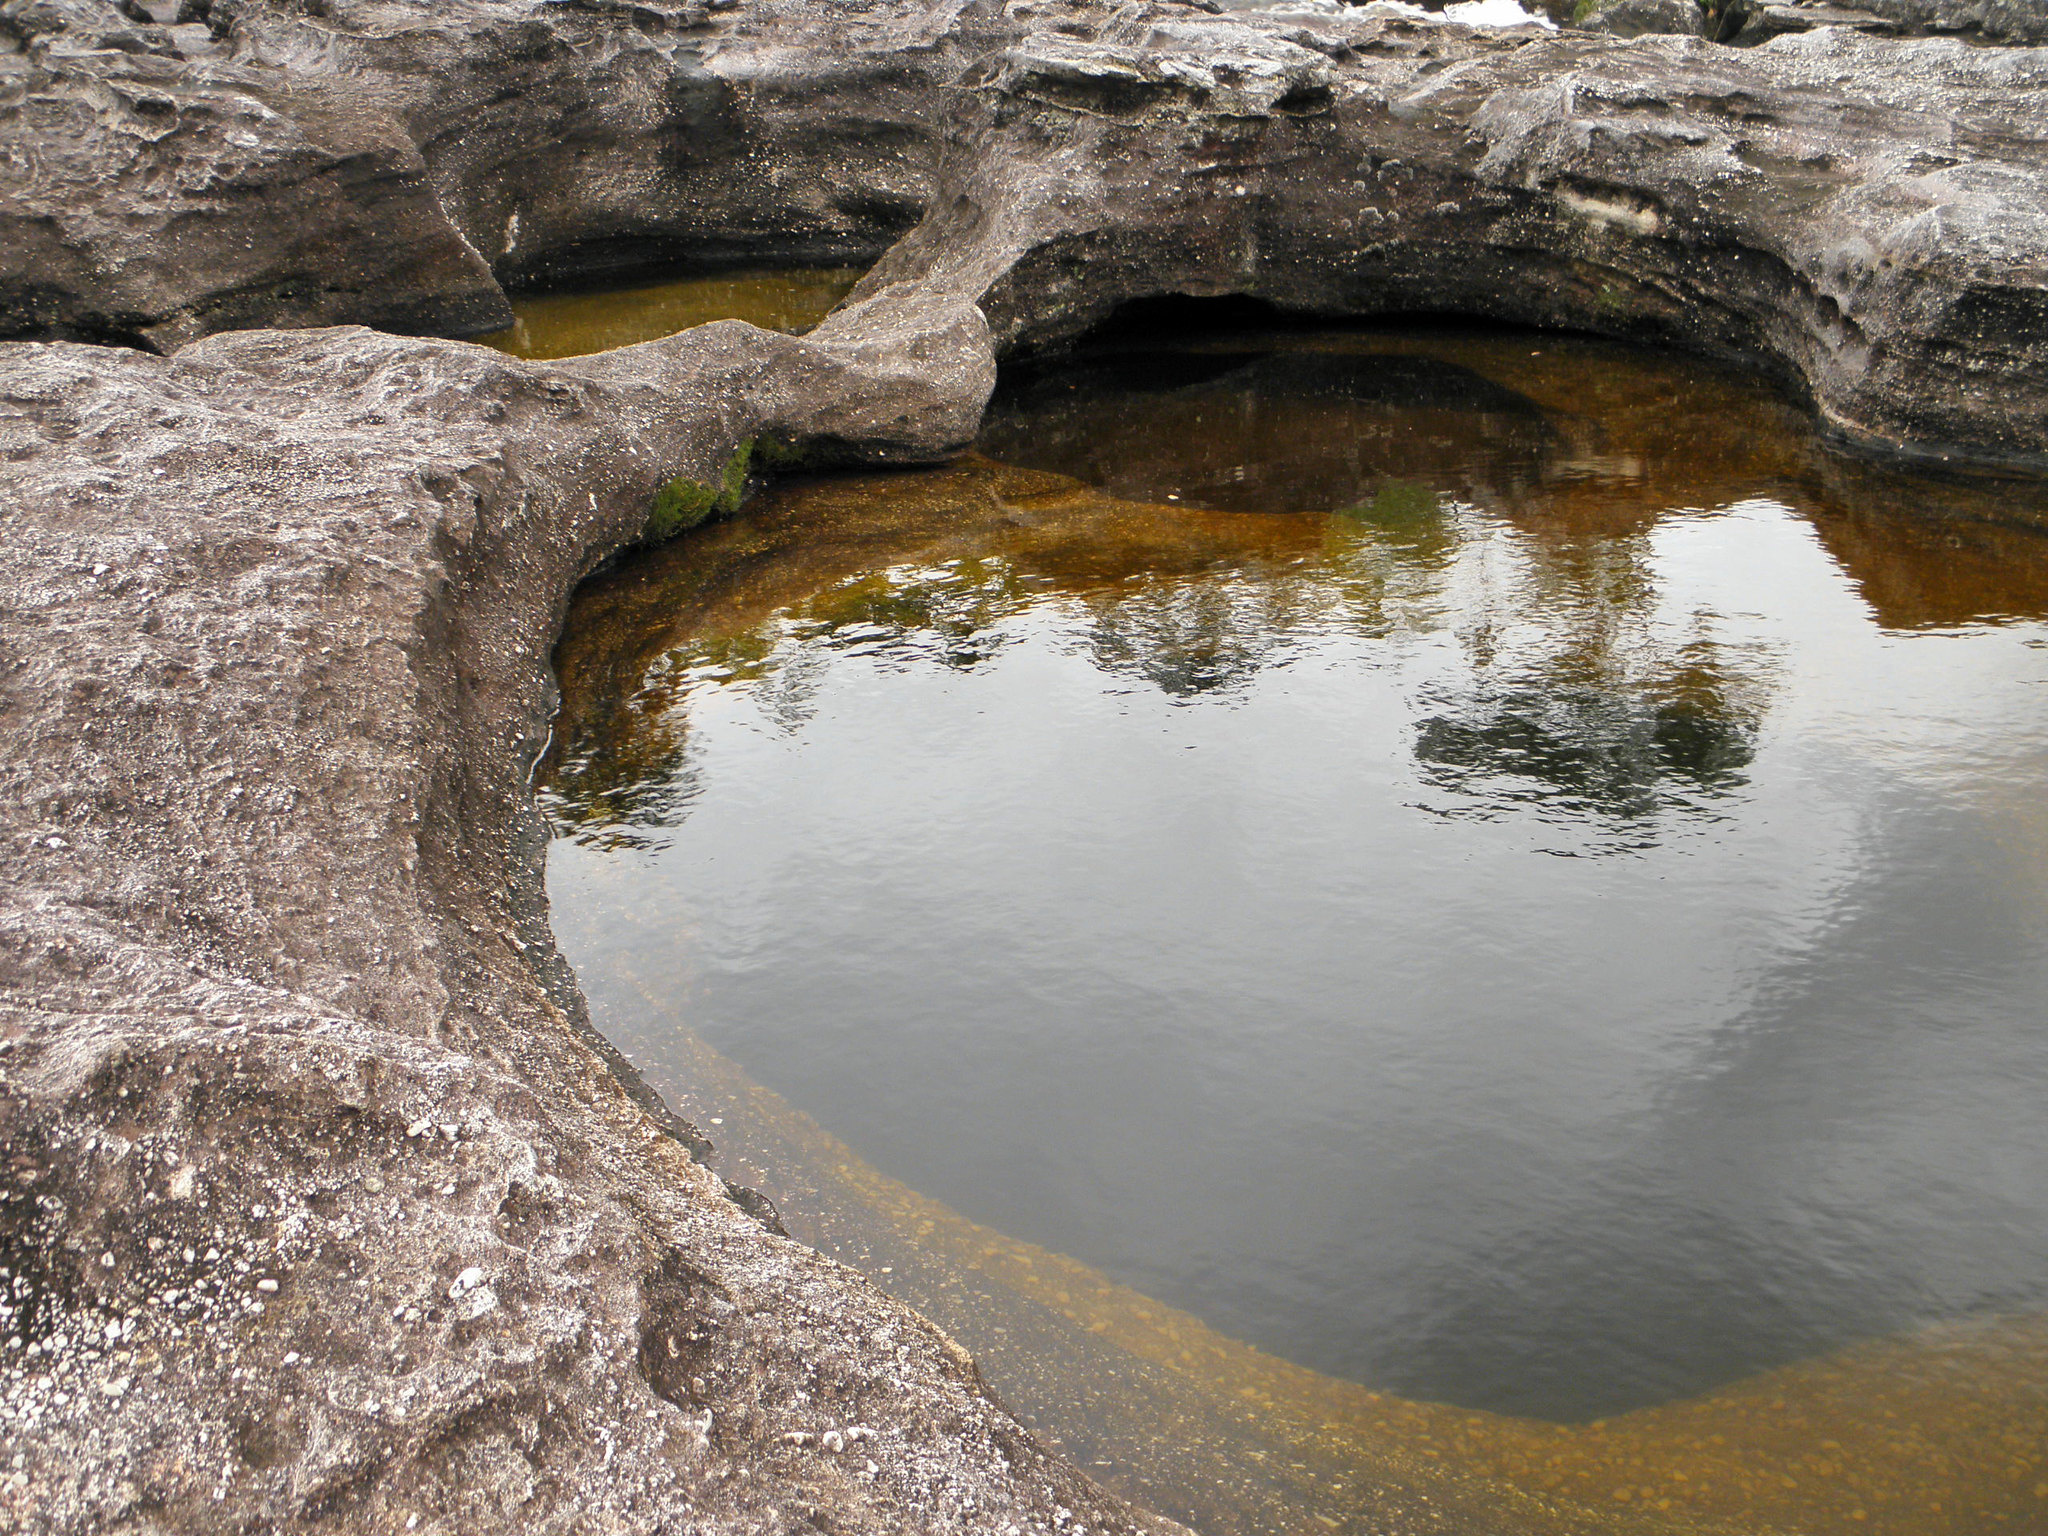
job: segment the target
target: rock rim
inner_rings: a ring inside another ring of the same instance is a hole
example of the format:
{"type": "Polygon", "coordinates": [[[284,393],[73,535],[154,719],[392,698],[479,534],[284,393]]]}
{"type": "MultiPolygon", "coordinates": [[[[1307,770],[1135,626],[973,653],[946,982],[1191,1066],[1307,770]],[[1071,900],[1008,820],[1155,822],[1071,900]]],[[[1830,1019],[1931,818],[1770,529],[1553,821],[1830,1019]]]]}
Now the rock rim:
{"type": "Polygon", "coordinates": [[[591,1034],[574,981],[550,942],[529,773],[545,742],[553,690],[546,657],[575,580],[642,530],[652,501],[677,479],[714,484],[736,440],[863,442],[876,457],[935,455],[970,436],[993,375],[981,316],[964,306],[905,327],[857,308],[803,341],[728,323],[573,365],[526,364],[475,346],[344,329],[220,334],[166,357],[61,342],[7,348],[4,423],[15,476],[0,553],[8,758],[0,819],[11,874],[0,903],[0,1526],[12,1530],[984,1530],[1166,1532],[1042,1450],[994,1400],[959,1347],[850,1271],[768,1230],[699,1159],[708,1144],[635,1087],[591,1034]]]}

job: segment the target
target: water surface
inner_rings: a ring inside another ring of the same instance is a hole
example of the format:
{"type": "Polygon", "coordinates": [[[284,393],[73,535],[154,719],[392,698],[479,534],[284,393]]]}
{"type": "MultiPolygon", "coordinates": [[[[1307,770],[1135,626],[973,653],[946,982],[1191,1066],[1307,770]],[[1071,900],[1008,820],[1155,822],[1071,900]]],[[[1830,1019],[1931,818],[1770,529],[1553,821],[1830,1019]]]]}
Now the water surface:
{"type": "Polygon", "coordinates": [[[625,288],[520,295],[513,299],[514,325],[477,340],[518,357],[544,359],[579,356],[662,338],[703,323],[736,318],[767,329],[793,333],[810,330],[848,293],[862,273],[858,268],[830,269],[740,269],[670,278],[625,288]]]}
{"type": "MultiPolygon", "coordinates": [[[[1721,1404],[1840,1350],[2032,1317],[2048,1300],[2048,813],[2048,566],[2035,489],[1907,479],[1831,457],[1775,397],[1703,365],[1524,333],[1378,330],[1135,342],[1005,387],[974,459],[945,470],[786,484],[731,522],[630,562],[584,589],[558,658],[566,705],[551,791],[555,924],[609,1032],[660,1081],[703,1080],[708,1046],[921,1196],[1322,1377],[1525,1422],[1666,1422],[1679,1399],[1721,1404]]],[[[2047,1389],[2033,1356],[1996,1376],[1994,1433],[2039,1448],[2047,1389]]],[[[2032,1461],[1987,1451],[1982,1481],[2010,1490],[1945,1531],[2035,1516],[2032,1461]]],[[[1598,1494],[1633,1509],[1687,1495],[1683,1478],[1598,1494]]],[[[1802,1530],[1849,1522],[1864,1494],[1800,1513],[1802,1530]]],[[[1871,1404],[1902,1372],[1892,1355],[1849,1396],[1871,1404]]],[[[1536,1451],[1464,1450],[1495,1475],[1536,1451]]],[[[1894,1448],[1892,1495],[1912,1502],[1912,1459],[1894,1448]]]]}

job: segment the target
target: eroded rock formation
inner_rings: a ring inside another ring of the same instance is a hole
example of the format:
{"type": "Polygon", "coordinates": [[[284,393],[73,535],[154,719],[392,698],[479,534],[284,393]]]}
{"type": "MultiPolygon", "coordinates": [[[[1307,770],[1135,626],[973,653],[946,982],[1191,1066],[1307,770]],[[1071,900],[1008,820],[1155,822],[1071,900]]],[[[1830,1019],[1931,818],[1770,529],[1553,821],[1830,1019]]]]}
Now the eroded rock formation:
{"type": "Polygon", "coordinates": [[[1843,436],[1883,451],[2037,462],[2048,399],[2048,55],[1937,38],[1894,40],[1830,25],[1737,51],[1694,39],[1470,30],[1373,10],[1334,16],[1218,15],[1180,4],[1097,9],[1079,0],[915,7],[762,0],[739,11],[559,0],[472,0],[450,7],[335,0],[318,17],[249,0],[214,5],[207,21],[145,27],[98,0],[15,0],[12,119],[28,135],[0,208],[0,325],[15,333],[144,340],[160,346],[226,326],[337,322],[460,333],[503,323],[502,282],[615,269],[682,252],[715,259],[868,259],[929,210],[874,278],[989,302],[1004,345],[1070,336],[1129,296],[1169,291],[1248,293],[1330,313],[1441,309],[1671,341],[1774,368],[1843,436]]]}
{"type": "Polygon", "coordinates": [[[1783,35],[1829,28],[1842,28],[1893,37],[1951,36],[1987,44],[2037,45],[2048,41],[2048,10],[2028,0],[1599,0],[1577,18],[1586,29],[1624,37],[1658,34],[1705,36],[1740,47],[1754,46],[1783,35]]]}
{"type": "Polygon", "coordinates": [[[1738,53],[1697,41],[1477,32],[1393,14],[1229,17],[1184,4],[613,4],[606,0],[222,0],[171,7],[10,0],[0,10],[0,314],[9,333],[74,339],[0,346],[0,712],[9,733],[0,814],[10,876],[0,896],[0,1511],[24,1530],[1160,1530],[1033,1446],[941,1336],[834,1265],[765,1231],[690,1153],[704,1144],[614,1070],[548,937],[528,776],[546,737],[549,646],[573,582],[648,526],[716,505],[752,447],[884,461],[941,457],[972,436],[1000,350],[1056,345],[1134,296],[1241,292],[1315,310],[1446,309],[1666,339],[1778,368],[1842,434],[1896,450],[2030,460],[2048,401],[2041,54],[1821,30],[1738,53]],[[877,255],[914,223],[843,312],[803,341],[729,323],[577,363],[523,364],[468,345],[321,324],[464,333],[503,321],[505,283],[677,256],[847,259],[877,255]]]}
{"type": "Polygon", "coordinates": [[[1808,396],[1826,425],[1844,438],[1886,451],[2041,462],[2048,407],[2048,186],[2037,153],[2048,126],[2048,55],[1941,41],[1889,42],[1830,28],[1741,52],[1679,37],[1615,44],[1534,33],[1480,34],[1399,20],[1247,25],[1199,17],[1107,27],[1092,42],[1049,30],[1018,41],[969,73],[933,213],[868,277],[866,289],[908,280],[981,301],[1006,343],[1026,346],[1070,337],[1130,297],[1167,292],[1246,293],[1318,312],[1447,311],[1673,342],[1773,368],[1808,396]]]}
{"type": "Polygon", "coordinates": [[[510,323],[500,284],[585,277],[666,260],[870,261],[916,220],[928,195],[938,103],[966,45],[958,6],[782,4],[715,16],[694,0],[308,0],[226,0],[162,8],[185,20],[159,26],[103,0],[10,0],[0,11],[0,123],[27,151],[0,164],[0,332],[171,345],[220,328],[357,322],[405,332],[471,335],[510,323]]]}
{"type": "Polygon", "coordinates": [[[947,1340],[834,1264],[761,1228],[690,1155],[691,1133],[627,1090],[587,1033],[573,980],[550,948],[527,775],[547,732],[549,647],[569,588],[590,563],[635,534],[672,476],[714,477],[734,437],[850,441],[929,458],[971,434],[991,378],[980,316],[959,308],[914,332],[852,312],[803,342],[727,324],[572,366],[526,365],[462,343],[408,341],[360,329],[216,336],[168,358],[66,343],[8,357],[4,704],[10,747],[0,803],[10,876],[0,902],[0,1130],[7,1156],[0,1210],[0,1512],[6,1529],[688,1530],[1155,1529],[1034,1448],[947,1340]]]}
{"type": "Polygon", "coordinates": [[[1737,41],[1759,42],[1784,31],[1843,24],[1905,36],[1954,36],[1995,44],[2038,45],[2048,41],[2048,10],[2032,0],[1838,0],[1752,0],[1741,8],[1746,15],[1737,41]]]}

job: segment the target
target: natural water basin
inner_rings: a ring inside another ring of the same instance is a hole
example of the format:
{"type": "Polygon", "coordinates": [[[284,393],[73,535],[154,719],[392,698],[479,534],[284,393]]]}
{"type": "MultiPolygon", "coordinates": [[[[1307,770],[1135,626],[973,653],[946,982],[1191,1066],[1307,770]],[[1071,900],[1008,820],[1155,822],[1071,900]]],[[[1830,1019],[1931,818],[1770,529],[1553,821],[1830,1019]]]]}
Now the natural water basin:
{"type": "Polygon", "coordinates": [[[1660,1528],[1982,1530],[2048,1518],[2040,1327],[2048,1283],[2048,1036],[2039,1023],[2048,985],[2048,542],[2031,527],[2038,490],[1906,479],[1832,458],[1768,392],[1696,363],[1528,333],[1379,329],[1132,341],[1006,389],[974,460],[939,471],[785,484],[734,521],[628,562],[584,589],[558,657],[566,701],[551,796],[556,927],[609,1034],[701,1118],[790,1204],[792,1227],[866,1265],[967,1336],[1028,1415],[1140,1494],[1216,1529],[1261,1529],[1273,1509],[1391,1520],[1402,1481],[1536,1529],[1557,1499],[1660,1528]],[[1232,1397],[1261,1403],[1258,1427],[1229,1418],[1232,1397]],[[1919,1440],[1875,1437],[1903,1414],[1919,1440]]]}
{"type": "Polygon", "coordinates": [[[512,302],[516,321],[510,329],[477,338],[484,343],[519,357],[542,359],[578,356],[658,339],[713,320],[740,319],[766,329],[795,333],[812,329],[859,280],[860,268],[728,270],[620,288],[517,296],[512,302]]]}

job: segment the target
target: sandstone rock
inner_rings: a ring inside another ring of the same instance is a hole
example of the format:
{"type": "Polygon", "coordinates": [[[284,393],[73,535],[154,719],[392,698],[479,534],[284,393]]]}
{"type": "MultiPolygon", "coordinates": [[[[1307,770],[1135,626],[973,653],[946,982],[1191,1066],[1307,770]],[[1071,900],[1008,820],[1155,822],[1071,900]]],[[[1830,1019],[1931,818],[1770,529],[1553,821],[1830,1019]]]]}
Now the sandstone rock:
{"type": "Polygon", "coordinates": [[[1996,44],[2031,46],[2048,43],[2048,7],[2035,0],[1854,0],[1854,4],[1842,7],[1882,19],[1899,35],[1956,35],[1996,44]]]}
{"type": "Polygon", "coordinates": [[[1596,11],[1581,24],[1585,30],[1626,38],[1648,35],[1704,36],[1706,17],[1697,0],[1617,0],[1596,11]]]}
{"type": "Polygon", "coordinates": [[[1695,13],[1688,24],[1675,0],[1613,0],[1576,19],[1587,30],[1625,36],[1671,33],[1699,34],[1739,46],[1754,46],[1777,36],[1828,26],[1844,26],[1881,35],[1910,37],[1955,35],[1990,44],[2037,45],[2048,41],[2048,8],[2027,0],[1717,0],[1710,8],[1697,0],[1685,0],[1695,13]]]}
{"type": "Polygon", "coordinates": [[[318,16],[266,0],[218,0],[201,44],[88,0],[13,0],[10,112],[32,148],[0,171],[0,328],[168,343],[220,326],[364,319],[392,329],[466,331],[503,319],[495,282],[584,274],[690,253],[701,259],[867,259],[930,206],[877,278],[992,306],[1004,344],[1047,345],[1143,292],[1246,293],[1331,312],[1462,311],[1676,342],[1773,368],[1845,437],[1873,448],[2026,461],[2040,452],[2048,211],[2041,54],[1817,28],[1758,49],[1463,28],[1391,12],[1214,14],[1178,3],[1101,12],[1078,0],[944,7],[767,0],[717,15],[679,0],[621,8],[568,0],[324,0],[318,16]]]}
{"type": "Polygon", "coordinates": [[[399,331],[470,335],[510,323],[500,284],[579,279],[677,259],[836,263],[871,260],[921,213],[955,7],[893,8],[881,17],[809,6],[795,38],[772,7],[719,15],[680,0],[610,5],[601,0],[333,0],[316,5],[215,0],[205,26],[143,27],[101,0],[10,0],[0,19],[0,69],[13,77],[0,102],[0,123],[34,151],[0,167],[0,335],[58,335],[170,345],[219,328],[357,321],[399,331]]]}
{"type": "Polygon", "coordinates": [[[1893,18],[1859,7],[1826,3],[1822,0],[1785,0],[1781,3],[1745,3],[1728,8],[1727,23],[1717,30],[1717,37],[1738,46],[1753,46],[1783,35],[1806,32],[1825,27],[1841,27],[1881,35],[1896,35],[1907,30],[1893,18]]]}
{"type": "Polygon", "coordinates": [[[1831,28],[1740,51],[1679,37],[1615,42],[1576,35],[1486,34],[1400,18],[1189,17],[1185,11],[1110,42],[1053,33],[1030,34],[969,72],[933,213],[876,267],[858,293],[901,282],[981,303],[1006,347],[1047,347],[1073,337],[1129,299],[1165,293],[1246,294],[1324,314],[1449,311],[1679,344],[1772,370],[1804,394],[1839,439],[1883,452],[2043,464],[2039,424],[2048,414],[2048,176],[2036,149],[2048,127],[2048,55],[1940,40],[1892,41],[1831,28]]]}
{"type": "Polygon", "coordinates": [[[285,321],[304,325],[352,319],[400,331],[466,333],[509,323],[509,310],[485,262],[446,219],[413,139],[389,115],[339,110],[332,99],[276,70],[254,67],[189,29],[137,24],[103,0],[11,0],[0,15],[0,133],[22,147],[0,161],[0,336],[34,334],[171,345],[209,331],[285,321]]]}
{"type": "Polygon", "coordinates": [[[987,1394],[958,1346],[833,1263],[758,1226],[593,1046],[573,981],[549,943],[528,772],[548,727],[550,642],[572,582],[637,530],[665,477],[710,474],[744,435],[932,457],[972,433],[992,374],[987,332],[971,309],[891,323],[886,300],[800,341],[729,323],[574,365],[523,364],[478,347],[345,329],[216,336],[169,357],[59,343],[0,347],[11,480],[0,547],[0,701],[11,743],[0,781],[0,1278],[0,1526],[14,1530],[817,1530],[1163,1531],[1039,1450],[987,1394]]]}

